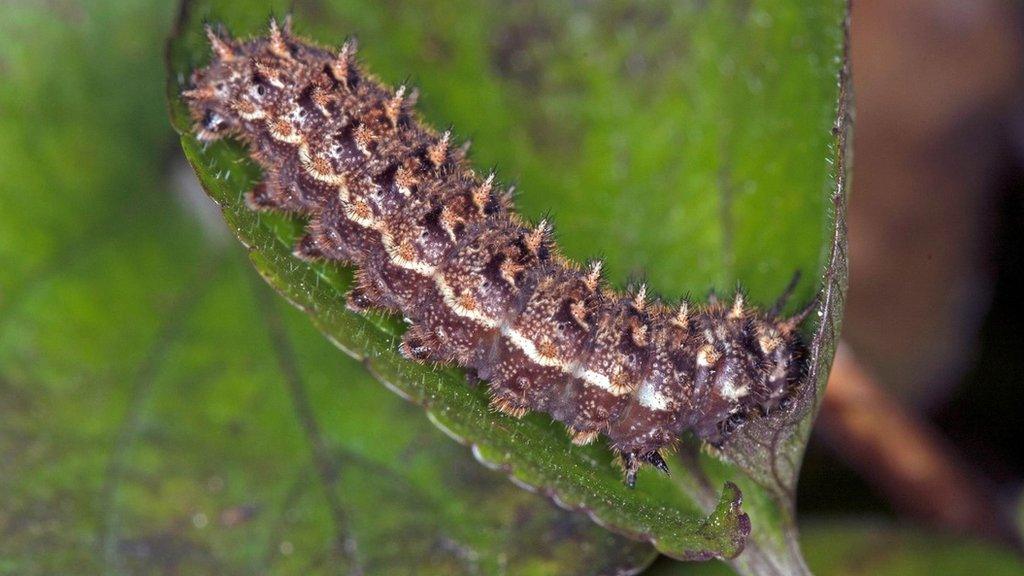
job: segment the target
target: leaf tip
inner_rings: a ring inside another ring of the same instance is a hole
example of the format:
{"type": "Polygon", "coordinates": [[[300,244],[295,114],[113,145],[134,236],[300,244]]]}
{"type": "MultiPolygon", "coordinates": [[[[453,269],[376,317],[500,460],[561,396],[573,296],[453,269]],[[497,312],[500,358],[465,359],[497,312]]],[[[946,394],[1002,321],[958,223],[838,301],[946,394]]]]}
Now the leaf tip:
{"type": "Polygon", "coordinates": [[[742,508],[743,500],[743,494],[739,487],[731,481],[727,481],[724,485],[721,497],[714,511],[705,521],[702,530],[709,538],[720,538],[725,534],[729,542],[721,542],[722,557],[728,559],[736,558],[744,549],[752,528],[750,517],[742,508]]]}

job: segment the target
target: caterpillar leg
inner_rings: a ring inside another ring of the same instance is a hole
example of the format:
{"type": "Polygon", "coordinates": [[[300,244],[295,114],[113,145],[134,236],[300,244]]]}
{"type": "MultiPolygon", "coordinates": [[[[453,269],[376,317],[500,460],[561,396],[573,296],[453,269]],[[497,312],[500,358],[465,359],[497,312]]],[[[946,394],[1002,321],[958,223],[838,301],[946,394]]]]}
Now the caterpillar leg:
{"type": "Polygon", "coordinates": [[[420,326],[414,326],[401,335],[401,342],[398,346],[398,353],[407,359],[416,362],[425,362],[430,360],[430,348],[429,337],[420,326]]]}
{"type": "Polygon", "coordinates": [[[644,460],[655,467],[666,475],[670,475],[669,467],[658,451],[652,451],[643,456],[644,460]]]}
{"type": "Polygon", "coordinates": [[[253,189],[245,194],[245,203],[249,209],[256,211],[260,211],[280,209],[284,203],[274,187],[268,184],[265,179],[254,186],[253,189]]]}
{"type": "Polygon", "coordinates": [[[354,285],[346,297],[346,307],[350,310],[358,313],[362,313],[374,308],[378,308],[382,307],[380,304],[382,298],[379,292],[373,284],[365,281],[359,270],[356,274],[356,280],[354,285]]]}
{"type": "Polygon", "coordinates": [[[471,367],[467,367],[465,370],[465,379],[467,384],[472,387],[476,387],[486,383],[480,376],[477,370],[471,367]]]}
{"type": "Polygon", "coordinates": [[[314,236],[307,234],[299,239],[296,243],[293,250],[293,255],[301,260],[309,262],[326,259],[327,257],[322,250],[314,236]]]}
{"type": "Polygon", "coordinates": [[[637,473],[644,463],[652,465],[667,475],[671,474],[667,464],[658,451],[654,451],[643,453],[636,451],[630,452],[622,452],[620,455],[625,472],[625,483],[630,489],[635,487],[637,473]]]}
{"type": "Polygon", "coordinates": [[[416,362],[445,362],[451,359],[443,353],[443,349],[434,334],[427,330],[421,323],[410,327],[403,336],[399,347],[399,351],[403,357],[416,362]]]}
{"type": "Polygon", "coordinates": [[[282,174],[278,172],[270,172],[264,176],[263,180],[254,186],[252,190],[245,194],[245,203],[250,210],[261,211],[274,210],[288,212],[307,213],[310,207],[309,203],[303,201],[295,183],[289,180],[282,174]]]}
{"type": "Polygon", "coordinates": [[[517,419],[521,418],[530,411],[529,407],[522,399],[498,389],[492,388],[490,401],[489,403],[492,410],[502,413],[517,419]]]}

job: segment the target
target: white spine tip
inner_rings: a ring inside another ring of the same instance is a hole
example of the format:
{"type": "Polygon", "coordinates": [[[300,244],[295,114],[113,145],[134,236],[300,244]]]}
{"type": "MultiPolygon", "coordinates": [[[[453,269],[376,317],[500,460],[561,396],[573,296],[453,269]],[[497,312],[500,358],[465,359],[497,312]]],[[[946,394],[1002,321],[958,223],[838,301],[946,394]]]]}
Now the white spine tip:
{"type": "Polygon", "coordinates": [[[639,310],[643,310],[646,304],[647,290],[646,284],[641,284],[638,288],[637,292],[634,297],[634,306],[639,310]]]}

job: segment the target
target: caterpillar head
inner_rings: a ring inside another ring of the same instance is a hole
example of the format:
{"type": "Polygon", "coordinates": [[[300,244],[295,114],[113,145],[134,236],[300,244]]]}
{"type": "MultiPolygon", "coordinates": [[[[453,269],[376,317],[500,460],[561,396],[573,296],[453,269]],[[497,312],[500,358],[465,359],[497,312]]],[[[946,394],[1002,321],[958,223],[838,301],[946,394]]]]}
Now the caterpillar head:
{"type": "Polygon", "coordinates": [[[193,72],[190,80],[191,88],[183,92],[196,125],[194,131],[200,140],[211,141],[237,133],[245,122],[262,122],[269,118],[278,118],[275,113],[286,93],[286,80],[298,66],[293,53],[295,49],[290,42],[290,21],[286,21],[283,30],[272,20],[270,37],[247,41],[235,40],[207,25],[206,32],[213,54],[213,59],[208,65],[193,72]]]}

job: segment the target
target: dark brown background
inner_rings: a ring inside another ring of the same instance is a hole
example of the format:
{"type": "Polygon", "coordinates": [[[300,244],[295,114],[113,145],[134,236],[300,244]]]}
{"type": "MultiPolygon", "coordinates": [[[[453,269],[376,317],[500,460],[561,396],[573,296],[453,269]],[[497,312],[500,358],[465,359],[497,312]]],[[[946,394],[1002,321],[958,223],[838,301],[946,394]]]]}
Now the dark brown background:
{"type": "Polygon", "coordinates": [[[859,0],[853,6],[852,51],[856,97],[855,170],[850,206],[851,284],[843,335],[846,345],[830,383],[830,397],[840,397],[846,383],[861,375],[883,392],[883,401],[894,413],[870,405],[863,390],[854,390],[846,399],[863,404],[856,418],[842,417],[840,400],[827,405],[806,463],[800,491],[815,497],[802,500],[804,512],[850,511],[851,502],[877,512],[915,518],[957,531],[986,531],[973,521],[955,517],[948,509],[965,495],[960,480],[977,489],[975,495],[997,508],[1012,507],[1024,472],[1024,449],[1019,440],[1020,410],[1024,403],[1024,306],[1018,296],[1024,293],[1024,260],[1022,187],[1024,139],[1022,108],[1022,9],[1017,3],[988,0],[965,2],[942,0],[859,0]],[[936,450],[951,476],[931,487],[923,460],[929,450],[936,450]],[[857,426],[888,447],[851,446],[857,426]],[[903,439],[922,431],[927,445],[903,439]],[[844,368],[843,356],[855,363],[857,375],[844,368]],[[838,490],[825,490],[824,483],[841,486],[838,490]]]}

